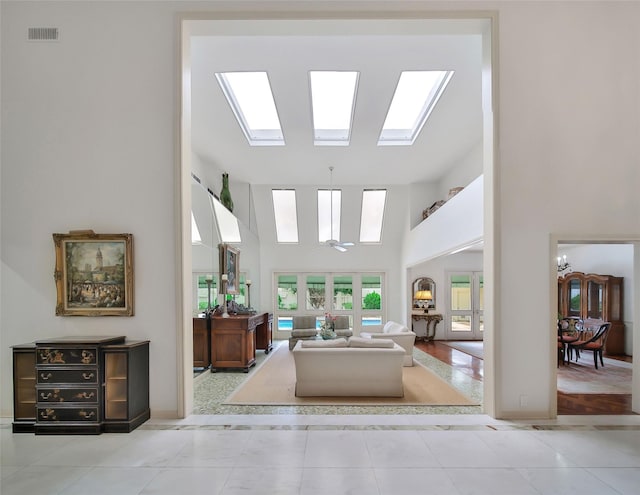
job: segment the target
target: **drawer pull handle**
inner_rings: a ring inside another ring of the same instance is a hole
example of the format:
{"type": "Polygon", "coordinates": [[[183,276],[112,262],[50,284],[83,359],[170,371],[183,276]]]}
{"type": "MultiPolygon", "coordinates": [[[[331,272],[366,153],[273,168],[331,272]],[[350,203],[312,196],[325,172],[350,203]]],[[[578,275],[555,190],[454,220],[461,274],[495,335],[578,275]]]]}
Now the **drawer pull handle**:
{"type": "Polygon", "coordinates": [[[44,372],[40,374],[42,380],[45,381],[46,381],[53,377],[52,373],[44,373],[44,372]]]}
{"type": "Polygon", "coordinates": [[[40,395],[43,400],[47,400],[51,398],[53,394],[50,392],[46,394],[43,392],[42,391],[40,395]]]}
{"type": "Polygon", "coordinates": [[[57,418],[55,410],[47,408],[46,410],[40,412],[40,415],[41,419],[46,420],[57,420],[57,418]]]}
{"type": "Polygon", "coordinates": [[[86,393],[88,392],[84,392],[76,395],[76,398],[81,399],[90,399],[94,397],[95,396],[94,392],[86,393]]]}
{"type": "Polygon", "coordinates": [[[94,373],[83,373],[82,376],[85,380],[90,380],[94,378],[94,373]]]}

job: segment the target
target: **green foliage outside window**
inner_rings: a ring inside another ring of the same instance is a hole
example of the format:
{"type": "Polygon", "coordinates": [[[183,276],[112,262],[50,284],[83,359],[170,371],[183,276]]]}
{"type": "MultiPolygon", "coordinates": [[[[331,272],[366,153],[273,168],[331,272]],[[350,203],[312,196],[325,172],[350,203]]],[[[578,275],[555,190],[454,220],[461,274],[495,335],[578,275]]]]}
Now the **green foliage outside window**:
{"type": "Polygon", "coordinates": [[[371,292],[364,297],[363,304],[363,309],[381,309],[381,298],[379,293],[371,292]]]}

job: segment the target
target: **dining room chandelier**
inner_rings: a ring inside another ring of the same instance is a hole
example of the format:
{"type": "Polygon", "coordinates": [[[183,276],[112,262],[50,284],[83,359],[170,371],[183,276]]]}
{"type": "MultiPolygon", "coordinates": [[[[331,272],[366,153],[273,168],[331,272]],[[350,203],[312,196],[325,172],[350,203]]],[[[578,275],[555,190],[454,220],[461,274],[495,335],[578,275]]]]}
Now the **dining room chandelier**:
{"type": "Polygon", "coordinates": [[[557,257],[557,271],[560,273],[564,272],[571,269],[571,264],[567,261],[567,257],[568,256],[564,255],[561,257],[557,257]]]}

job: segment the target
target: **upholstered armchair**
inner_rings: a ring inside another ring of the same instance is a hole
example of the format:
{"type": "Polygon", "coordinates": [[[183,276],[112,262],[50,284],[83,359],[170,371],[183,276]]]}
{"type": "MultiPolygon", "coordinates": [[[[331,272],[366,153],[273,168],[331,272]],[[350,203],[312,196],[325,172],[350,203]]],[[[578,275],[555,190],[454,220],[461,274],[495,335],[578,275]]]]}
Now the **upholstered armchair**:
{"type": "Polygon", "coordinates": [[[334,329],[337,338],[341,337],[348,338],[352,336],[353,334],[352,328],[350,326],[349,316],[344,315],[336,316],[334,324],[334,329]]]}
{"type": "Polygon", "coordinates": [[[289,340],[289,348],[291,351],[299,340],[310,340],[315,338],[317,334],[316,320],[316,316],[293,316],[292,321],[292,328],[291,337],[289,340]]]}
{"type": "MultiPolygon", "coordinates": [[[[387,321],[380,331],[374,332],[361,332],[360,337],[391,339],[405,350],[405,354],[403,362],[403,366],[413,366],[413,351],[416,335],[415,333],[405,326],[399,323],[391,321],[387,321]]],[[[380,329],[378,325],[376,329],[380,329]]]]}

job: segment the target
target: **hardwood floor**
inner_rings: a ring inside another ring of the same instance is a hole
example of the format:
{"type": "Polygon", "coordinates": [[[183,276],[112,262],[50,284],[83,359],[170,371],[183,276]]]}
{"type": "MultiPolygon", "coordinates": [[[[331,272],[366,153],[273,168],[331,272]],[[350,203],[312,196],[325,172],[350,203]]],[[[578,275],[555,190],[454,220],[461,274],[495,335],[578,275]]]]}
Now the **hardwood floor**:
{"type": "MultiPolygon", "coordinates": [[[[569,394],[558,392],[557,401],[558,415],[584,415],[619,414],[634,414],[631,409],[631,394],[569,394]]],[[[457,370],[481,381],[483,377],[483,360],[452,348],[438,341],[430,342],[416,341],[416,347],[453,367],[457,370]]],[[[631,362],[631,357],[622,357],[621,360],[631,362]]]]}

